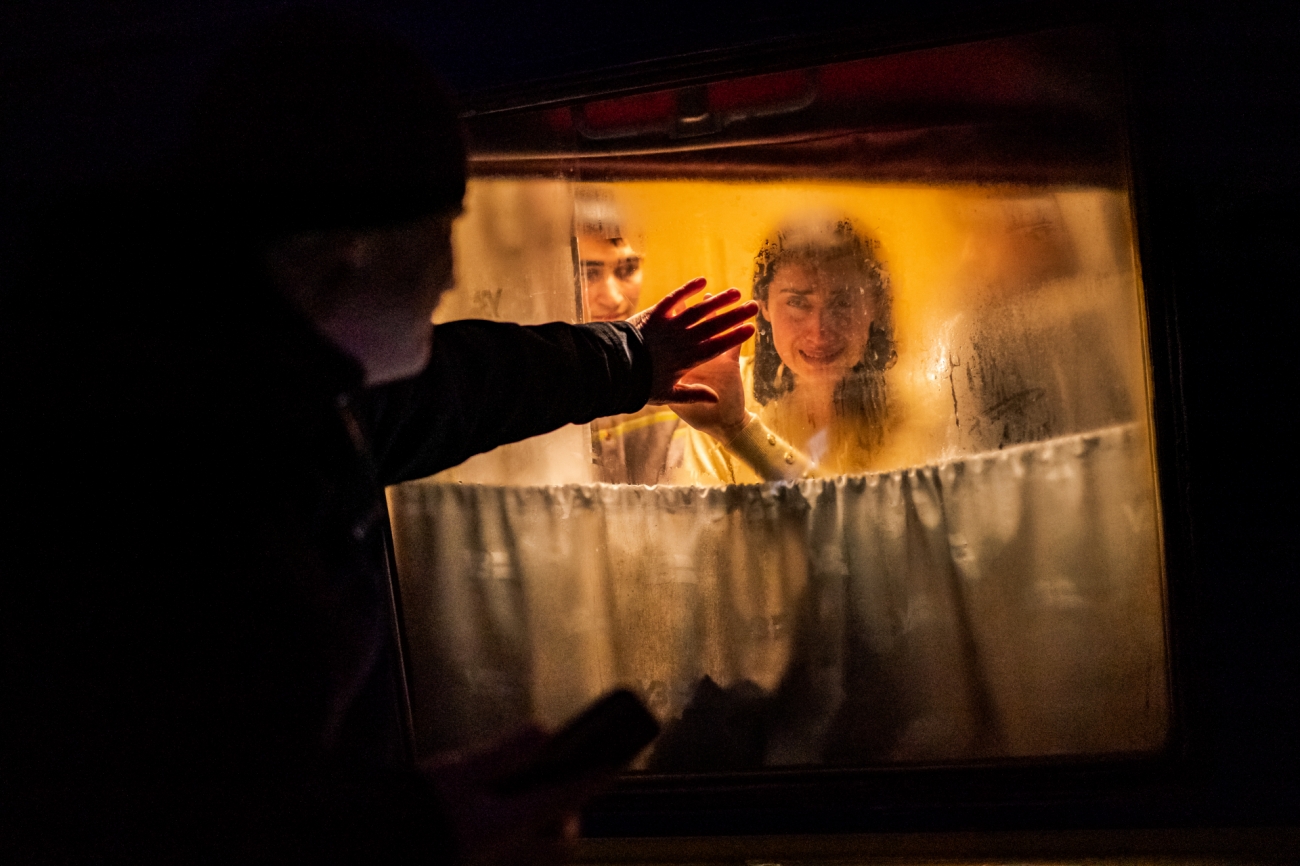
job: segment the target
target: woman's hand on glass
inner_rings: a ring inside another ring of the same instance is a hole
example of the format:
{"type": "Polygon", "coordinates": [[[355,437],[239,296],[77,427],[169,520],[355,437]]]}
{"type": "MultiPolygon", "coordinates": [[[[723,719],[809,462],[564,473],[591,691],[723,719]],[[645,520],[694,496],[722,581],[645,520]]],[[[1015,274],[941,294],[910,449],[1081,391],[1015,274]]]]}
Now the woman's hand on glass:
{"type": "Polygon", "coordinates": [[[737,348],[754,334],[756,327],[749,321],[758,313],[758,306],[753,302],[737,304],[741,297],[740,292],[732,288],[713,296],[706,296],[700,303],[685,308],[685,301],[704,290],[707,281],[702,277],[691,281],[670,293],[655,305],[627,320],[638,328],[651,358],[652,380],[649,404],[714,404],[720,402],[720,394],[709,384],[682,379],[688,372],[726,352],[737,348]]]}
{"type": "Polygon", "coordinates": [[[683,384],[702,385],[712,390],[718,397],[717,402],[683,403],[670,404],[672,409],[690,426],[711,436],[725,445],[729,443],[740,433],[751,417],[745,406],[745,396],[739,361],[740,347],[736,346],[719,356],[689,371],[681,380],[683,384]]]}

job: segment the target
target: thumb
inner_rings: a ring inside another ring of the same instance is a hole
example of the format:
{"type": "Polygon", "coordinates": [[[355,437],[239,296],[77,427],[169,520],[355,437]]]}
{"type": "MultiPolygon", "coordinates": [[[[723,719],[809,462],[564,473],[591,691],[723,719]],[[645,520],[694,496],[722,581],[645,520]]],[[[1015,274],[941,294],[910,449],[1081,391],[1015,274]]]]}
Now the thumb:
{"type": "Polygon", "coordinates": [[[719,402],[719,396],[713,388],[702,384],[689,384],[678,382],[673,388],[666,403],[687,404],[706,403],[715,404],[719,402]]]}

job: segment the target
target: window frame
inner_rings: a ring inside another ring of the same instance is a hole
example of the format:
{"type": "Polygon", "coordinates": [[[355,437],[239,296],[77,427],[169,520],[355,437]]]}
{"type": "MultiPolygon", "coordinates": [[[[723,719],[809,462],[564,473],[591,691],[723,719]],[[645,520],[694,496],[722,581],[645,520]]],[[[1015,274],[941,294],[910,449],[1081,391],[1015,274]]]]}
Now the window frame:
{"type": "MultiPolygon", "coordinates": [[[[1046,827],[1125,823],[1131,810],[1151,811],[1151,797],[1183,789],[1196,766],[1191,752],[1198,733],[1188,719],[1196,688],[1187,675],[1191,625],[1193,553],[1191,515],[1188,503],[1187,414],[1182,392],[1177,306],[1170,263],[1165,260],[1140,142],[1135,142],[1129,82],[1136,42],[1131,32],[1115,21],[1083,21],[1117,46],[1124,97],[1120,110],[1136,247],[1136,268],[1143,286],[1145,343],[1150,372],[1152,423],[1164,562],[1170,724],[1164,750],[1142,756],[1008,759],[960,766],[896,765],[853,768],[775,769],[732,774],[628,775],[584,810],[584,836],[596,839],[838,833],[929,833],[967,829],[1023,831],[1046,827]]],[[[463,118],[468,131],[473,177],[475,127],[525,113],[732,79],[1009,36],[1028,36],[1080,21],[1040,18],[980,27],[959,24],[920,36],[913,30],[794,37],[781,45],[717,51],[493,90],[470,97],[463,118]]]]}

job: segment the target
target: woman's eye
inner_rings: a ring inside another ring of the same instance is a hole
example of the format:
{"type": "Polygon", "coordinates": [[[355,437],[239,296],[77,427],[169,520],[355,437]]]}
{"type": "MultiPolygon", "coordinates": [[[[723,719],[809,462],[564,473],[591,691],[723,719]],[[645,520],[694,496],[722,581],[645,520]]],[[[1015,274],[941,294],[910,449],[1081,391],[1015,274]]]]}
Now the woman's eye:
{"type": "Polygon", "coordinates": [[[810,309],[811,305],[810,301],[805,297],[798,295],[789,295],[786,302],[789,307],[800,310],[805,310],[810,309]]]}
{"type": "Polygon", "coordinates": [[[598,282],[602,280],[604,275],[604,267],[595,265],[590,265],[585,268],[585,274],[587,282],[598,282]]]}

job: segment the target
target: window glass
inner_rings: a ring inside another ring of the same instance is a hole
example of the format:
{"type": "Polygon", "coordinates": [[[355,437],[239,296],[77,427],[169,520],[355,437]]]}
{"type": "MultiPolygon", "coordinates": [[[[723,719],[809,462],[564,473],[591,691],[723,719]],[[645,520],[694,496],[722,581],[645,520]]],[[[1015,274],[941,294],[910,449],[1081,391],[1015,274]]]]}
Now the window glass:
{"type": "Polygon", "coordinates": [[[437,315],[530,322],[623,319],[696,275],[760,301],[759,333],[733,361],[701,375],[733,378],[756,422],[752,442],[719,442],[662,406],[504,447],[390,494],[420,750],[459,747],[530,718],[556,725],[607,689],[623,684],[639,692],[666,726],[637,768],[666,773],[1151,752],[1163,746],[1168,718],[1162,565],[1142,292],[1114,88],[1106,54],[1077,33],[1027,37],[847,63],[495,118],[479,126],[474,175],[456,237],[458,285],[437,315]]]}

